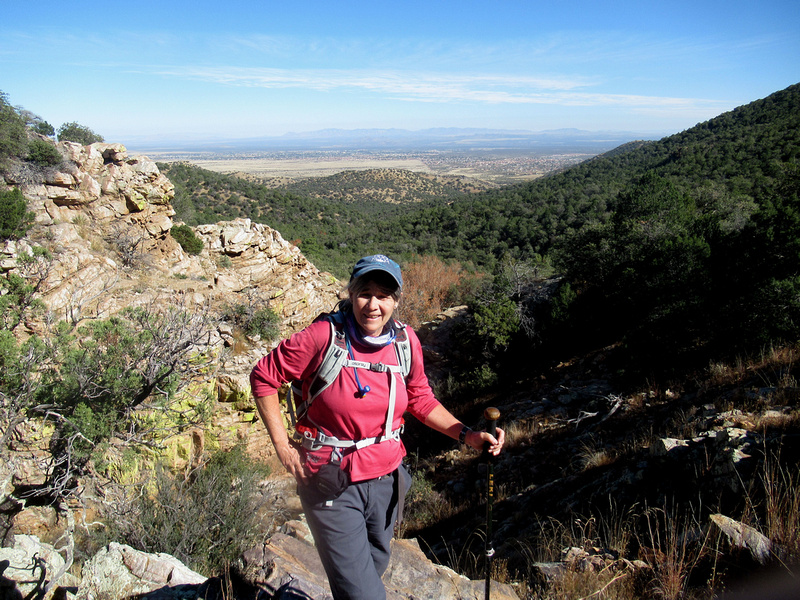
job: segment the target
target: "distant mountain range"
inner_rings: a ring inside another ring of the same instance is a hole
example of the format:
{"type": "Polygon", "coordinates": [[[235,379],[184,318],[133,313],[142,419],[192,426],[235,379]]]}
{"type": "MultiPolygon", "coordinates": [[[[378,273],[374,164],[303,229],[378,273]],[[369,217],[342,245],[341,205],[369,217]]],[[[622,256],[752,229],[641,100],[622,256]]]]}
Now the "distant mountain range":
{"type": "Polygon", "coordinates": [[[230,153],[268,151],[338,150],[347,151],[361,150],[374,151],[417,151],[434,150],[447,151],[534,150],[544,152],[575,152],[600,153],[634,140],[655,140],[667,134],[624,131],[589,131],[574,129],[560,129],[543,131],[509,130],[471,128],[432,128],[414,131],[401,129],[327,129],[309,132],[288,133],[280,136],[267,136],[254,138],[180,141],[169,142],[140,139],[128,140],[129,150],[197,151],[230,153]]]}

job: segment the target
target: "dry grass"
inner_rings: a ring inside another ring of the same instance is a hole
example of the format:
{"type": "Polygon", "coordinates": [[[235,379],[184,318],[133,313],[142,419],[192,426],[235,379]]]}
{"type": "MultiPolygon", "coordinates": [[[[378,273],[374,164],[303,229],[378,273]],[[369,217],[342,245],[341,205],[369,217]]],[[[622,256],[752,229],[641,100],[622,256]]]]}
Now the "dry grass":
{"type": "Polygon", "coordinates": [[[535,438],[540,432],[542,428],[539,422],[536,418],[529,418],[531,419],[517,420],[504,424],[503,428],[506,434],[504,447],[506,452],[508,452],[525,447],[530,444],[530,440],[535,438]]]}
{"type": "Polygon", "coordinates": [[[795,557],[800,556],[800,468],[796,465],[792,467],[783,466],[773,463],[765,466],[764,483],[766,495],[766,528],[765,535],[782,548],[782,552],[795,557]]]}
{"type": "Polygon", "coordinates": [[[581,446],[577,453],[577,458],[582,470],[588,470],[612,464],[616,461],[613,454],[609,449],[593,439],[581,441],[581,446]]]}
{"type": "Polygon", "coordinates": [[[676,600],[686,597],[689,576],[699,561],[706,555],[708,536],[690,514],[681,514],[673,508],[669,509],[648,509],[644,515],[646,530],[641,541],[647,561],[653,569],[653,590],[656,597],[672,600],[676,600]]]}
{"type": "Polygon", "coordinates": [[[622,556],[618,549],[627,548],[638,515],[632,510],[623,511],[612,505],[604,518],[591,517],[577,518],[569,522],[562,522],[551,518],[539,523],[541,536],[539,540],[519,544],[518,553],[526,558],[528,566],[526,573],[517,573],[517,578],[522,580],[519,588],[526,600],[608,599],[617,600],[632,600],[650,596],[642,592],[647,578],[629,562],[609,559],[610,556],[622,556]],[[542,563],[558,563],[575,549],[603,559],[596,562],[574,561],[567,560],[557,576],[545,583],[536,565],[542,563]]]}
{"type": "Polygon", "coordinates": [[[777,559],[797,561],[800,556],[800,464],[782,464],[778,454],[768,454],[764,462],[758,482],[762,488],[748,492],[748,509],[742,518],[743,522],[758,530],[774,543],[773,553],[777,559]]]}
{"type": "Polygon", "coordinates": [[[773,430],[788,430],[800,428],[800,413],[796,412],[786,413],[777,413],[773,411],[769,413],[755,416],[753,428],[757,431],[763,433],[770,429],[773,430]]]}
{"type": "Polygon", "coordinates": [[[706,390],[725,387],[735,387],[756,380],[762,387],[773,387],[779,390],[797,388],[797,382],[793,373],[797,362],[799,348],[795,346],[784,346],[780,347],[770,346],[762,351],[758,357],[739,357],[731,364],[720,362],[712,362],[707,369],[704,380],[700,384],[700,388],[706,390]]]}
{"type": "Polygon", "coordinates": [[[734,365],[718,362],[713,362],[709,364],[704,382],[704,387],[718,387],[735,385],[742,381],[748,371],[742,359],[738,359],[734,365]]]}
{"type": "Polygon", "coordinates": [[[590,572],[567,571],[552,585],[544,596],[538,596],[542,600],[558,600],[573,599],[587,600],[594,597],[600,600],[631,600],[638,597],[636,579],[633,573],[625,571],[614,571],[610,569],[597,572],[590,572]]]}

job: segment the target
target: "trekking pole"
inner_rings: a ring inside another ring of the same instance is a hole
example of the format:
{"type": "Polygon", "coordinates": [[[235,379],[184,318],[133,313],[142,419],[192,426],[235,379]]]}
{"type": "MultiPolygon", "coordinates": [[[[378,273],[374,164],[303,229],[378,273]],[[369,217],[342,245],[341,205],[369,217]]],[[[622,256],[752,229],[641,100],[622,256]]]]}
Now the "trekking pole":
{"type": "MultiPolygon", "coordinates": [[[[490,590],[491,560],[495,552],[493,547],[492,532],[492,513],[494,493],[494,481],[493,470],[494,456],[488,452],[488,442],[486,442],[484,450],[487,462],[487,492],[486,515],[485,561],[485,600],[490,600],[490,590]]],[[[487,422],[487,431],[495,438],[497,434],[496,427],[500,414],[499,410],[494,407],[487,407],[484,412],[484,417],[487,422]]]]}

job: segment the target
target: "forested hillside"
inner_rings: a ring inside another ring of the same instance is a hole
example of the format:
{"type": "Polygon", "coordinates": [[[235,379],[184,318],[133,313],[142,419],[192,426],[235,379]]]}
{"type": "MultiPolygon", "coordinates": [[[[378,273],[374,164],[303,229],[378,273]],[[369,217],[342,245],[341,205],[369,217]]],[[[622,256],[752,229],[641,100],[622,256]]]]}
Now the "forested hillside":
{"type": "Polygon", "coordinates": [[[720,201],[730,210],[746,210],[748,204],[774,194],[785,178],[784,166],[796,160],[800,151],[800,91],[794,86],[658,142],[632,143],[566,171],[517,186],[451,200],[439,198],[410,206],[387,205],[384,201],[361,199],[356,206],[346,200],[321,199],[269,190],[257,184],[183,164],[161,165],[177,188],[176,205],[177,215],[191,225],[244,215],[279,229],[287,238],[299,240],[305,253],[321,266],[341,275],[353,259],[378,247],[402,259],[418,252],[473,263],[490,270],[506,253],[523,260],[551,252],[554,243],[566,233],[590,223],[607,223],[622,191],[630,188],[646,173],[657,174],[694,197],[701,209],[716,210],[720,201]]]}
{"type": "Polygon", "coordinates": [[[495,188],[494,184],[459,176],[434,175],[393,168],[345,171],[326,177],[305,178],[284,186],[286,191],[309,197],[356,202],[366,202],[379,201],[395,203],[413,203],[428,200],[435,201],[448,200],[464,194],[475,193],[495,188]]]}
{"type": "MultiPolygon", "coordinates": [[[[601,339],[622,336],[641,362],[656,363],[750,351],[765,345],[796,340],[800,334],[800,170],[800,86],[793,86],[766,99],[732,111],[692,129],[628,153],[594,161],[546,182],[551,185],[560,180],[564,187],[551,189],[554,197],[568,188],[576,191],[565,200],[565,206],[591,206],[584,221],[577,215],[570,233],[557,239],[553,247],[557,268],[580,294],[573,326],[584,332],[603,332],[601,339]],[[600,181],[602,192],[589,199],[600,181]]],[[[558,223],[566,232],[570,224],[558,223]]]]}
{"type": "Polygon", "coordinates": [[[739,350],[779,339],[794,339],[798,332],[800,275],[798,271],[798,156],[800,152],[800,85],[796,85],[660,141],[632,143],[563,172],[520,185],[474,195],[409,204],[312,198],[270,190],[258,185],[183,164],[164,166],[178,191],[175,204],[179,217],[192,224],[244,215],[278,229],[318,265],[342,277],[357,257],[381,250],[405,262],[415,254],[432,255],[496,273],[501,261],[552,261],[565,278],[559,301],[581,338],[598,344],[613,338],[631,341],[644,336],[646,345],[672,357],[711,344],[717,349],[739,350]]]}

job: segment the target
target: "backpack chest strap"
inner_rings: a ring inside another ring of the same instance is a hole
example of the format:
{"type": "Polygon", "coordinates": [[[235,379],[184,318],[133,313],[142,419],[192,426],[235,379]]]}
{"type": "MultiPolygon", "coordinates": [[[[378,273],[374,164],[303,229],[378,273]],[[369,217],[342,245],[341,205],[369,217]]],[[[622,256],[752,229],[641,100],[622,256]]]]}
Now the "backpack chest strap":
{"type": "Polygon", "coordinates": [[[402,367],[398,365],[387,365],[383,363],[373,363],[362,361],[358,361],[353,359],[349,359],[345,361],[343,366],[348,367],[366,369],[375,372],[398,372],[402,373],[403,371],[402,367]]]}
{"type": "MultiPolygon", "coordinates": [[[[392,429],[396,404],[397,380],[395,374],[399,373],[404,381],[410,370],[411,362],[411,350],[408,335],[403,324],[399,324],[396,337],[393,343],[398,361],[398,365],[391,365],[355,360],[352,356],[346,332],[341,319],[328,318],[331,328],[330,342],[319,368],[309,385],[307,398],[303,398],[302,382],[295,381],[290,389],[295,410],[291,414],[294,425],[302,418],[306,418],[311,404],[339,375],[343,367],[352,367],[358,380],[357,369],[363,369],[378,373],[386,373],[389,378],[389,401],[382,435],[357,441],[349,440],[340,440],[332,436],[326,436],[317,430],[316,437],[309,432],[301,433],[304,447],[318,449],[323,445],[333,446],[338,449],[355,447],[357,449],[390,440],[399,440],[403,427],[392,429]]],[[[295,436],[300,437],[296,429],[295,436]]]]}

